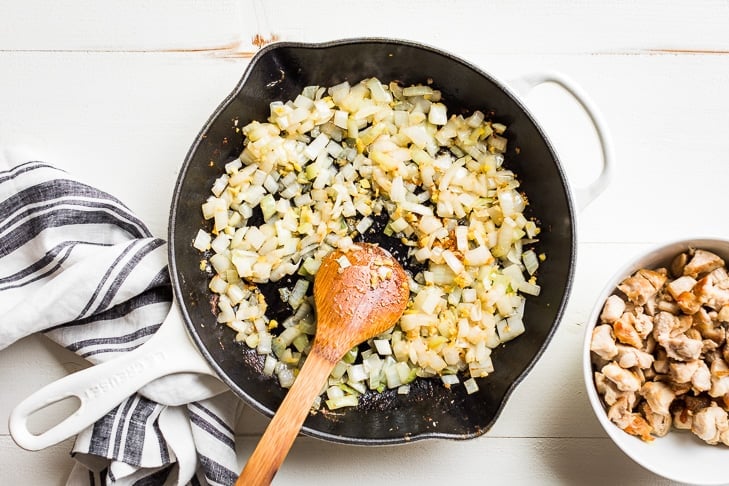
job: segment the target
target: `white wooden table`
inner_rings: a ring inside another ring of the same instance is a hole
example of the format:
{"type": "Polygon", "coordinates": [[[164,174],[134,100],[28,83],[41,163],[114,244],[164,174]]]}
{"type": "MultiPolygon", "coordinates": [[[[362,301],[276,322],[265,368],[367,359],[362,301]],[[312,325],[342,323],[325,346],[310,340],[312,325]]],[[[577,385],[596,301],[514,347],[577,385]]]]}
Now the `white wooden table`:
{"type": "MultiPolygon", "coordinates": [[[[512,396],[497,423],[485,436],[469,441],[424,441],[405,446],[364,448],[331,444],[308,438],[299,439],[274,484],[425,484],[447,481],[451,484],[671,484],[632,462],[607,438],[589,408],[579,371],[584,324],[605,279],[630,255],[655,243],[683,236],[729,235],[729,220],[726,216],[729,174],[729,3],[722,0],[699,2],[655,2],[534,0],[513,2],[436,0],[402,3],[379,0],[294,2],[131,0],[125,2],[9,0],[0,3],[0,146],[25,145],[40,157],[121,198],[147,222],[155,235],[166,237],[169,202],[178,169],[200,126],[238,80],[256,46],[253,38],[318,41],[357,36],[389,36],[424,42],[454,53],[505,81],[535,71],[556,70],[576,80],[601,109],[612,133],[616,158],[615,177],[608,189],[578,216],[578,265],[571,299],[558,331],[541,360],[512,396]]],[[[39,337],[26,338],[0,353],[0,484],[61,485],[74,461],[69,457],[70,441],[33,454],[16,447],[7,431],[7,418],[14,405],[37,388],[83,366],[81,359],[39,337]]],[[[587,183],[600,168],[596,140],[579,108],[559,90],[541,86],[526,101],[551,138],[574,185],[587,183]]],[[[238,425],[241,465],[251,451],[267,420],[247,409],[238,425]]]]}

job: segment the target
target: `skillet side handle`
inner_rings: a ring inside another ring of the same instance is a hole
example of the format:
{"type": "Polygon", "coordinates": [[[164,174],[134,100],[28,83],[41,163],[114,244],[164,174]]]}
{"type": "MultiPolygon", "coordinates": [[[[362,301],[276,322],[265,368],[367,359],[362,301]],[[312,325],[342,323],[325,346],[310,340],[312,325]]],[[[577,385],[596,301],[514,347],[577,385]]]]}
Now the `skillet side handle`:
{"type": "Polygon", "coordinates": [[[32,394],[17,405],[10,414],[8,425],[11,436],[18,445],[27,450],[35,451],[54,445],[75,435],[91,425],[146,384],[160,377],[179,372],[213,373],[203,358],[198,353],[182,328],[184,324],[176,321],[182,318],[177,305],[173,303],[170,313],[152,338],[134,350],[119,357],[74,373],[49,384],[32,394]],[[48,406],[74,396],[81,404],[70,415],[44,432],[36,434],[30,431],[28,422],[32,415],[48,406]]]}
{"type": "Polygon", "coordinates": [[[602,156],[602,170],[588,186],[573,188],[577,205],[580,211],[584,209],[605,190],[611,179],[614,165],[613,146],[609,131],[600,110],[594,104],[586,93],[573,81],[564,75],[559,73],[550,72],[527,75],[512,81],[508,84],[523,97],[536,86],[547,83],[552,83],[558,85],[573,97],[578,102],[590,119],[596,131],[600,145],[602,156]]]}

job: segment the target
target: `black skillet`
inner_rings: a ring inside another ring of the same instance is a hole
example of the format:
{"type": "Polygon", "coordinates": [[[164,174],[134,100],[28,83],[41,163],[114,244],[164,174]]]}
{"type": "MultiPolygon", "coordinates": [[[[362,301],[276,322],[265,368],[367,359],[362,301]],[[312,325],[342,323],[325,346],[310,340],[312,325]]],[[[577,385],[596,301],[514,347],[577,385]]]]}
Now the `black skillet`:
{"type": "MultiPolygon", "coordinates": [[[[322,411],[309,416],[302,430],[308,435],[336,442],[359,444],[392,444],[427,438],[467,439],[481,435],[493,425],[511,393],[541,356],[556,330],[568,299],[575,263],[575,216],[565,178],[555,153],[542,130],[510,90],[479,69],[447,53],[415,43],[383,39],[354,39],[321,44],[277,43],[261,49],[251,61],[238,85],[208,120],[188,152],[175,187],[169,224],[169,262],[176,303],[162,326],[147,343],[121,357],[70,375],[46,386],[23,401],[12,411],[8,425],[14,440],[25,449],[36,450],[55,444],[83,430],[135,391],[166,405],[187,403],[221,391],[220,385],[203,374],[216,374],[242,401],[271,417],[286,393],[274,379],[262,375],[262,358],[234,341],[234,331],[216,323],[207,276],[200,268],[201,254],[191,246],[198,229],[208,225],[201,216],[201,204],[208,198],[213,181],[222,173],[224,164],[240,155],[243,140],[236,128],[268,117],[270,101],[292,99],[307,85],[331,86],[346,80],[353,83],[374,75],[384,82],[396,80],[406,85],[429,82],[441,92],[451,112],[484,111],[494,121],[508,125],[506,165],[517,173],[529,202],[527,217],[537,219],[542,229],[536,249],[547,256],[539,270],[540,296],[527,298],[524,318],[526,333],[493,351],[496,372],[478,381],[479,391],[469,396],[462,385],[446,389],[438,379],[417,379],[406,396],[392,391],[365,394],[356,408],[322,411]],[[57,425],[38,435],[28,431],[28,417],[47,405],[70,396],[78,398],[80,408],[57,425]]],[[[555,81],[571,93],[585,107],[601,138],[604,161],[603,173],[582,194],[592,198],[603,189],[609,170],[609,145],[602,122],[579,90],[557,77],[534,78],[533,83],[555,81]]],[[[277,300],[277,284],[263,287],[271,312],[285,312],[277,300]]],[[[375,231],[365,236],[401,256],[401,249],[375,231]]]]}
{"type": "MultiPolygon", "coordinates": [[[[261,359],[253,352],[233,342],[234,332],[214,323],[206,277],[199,269],[200,254],[190,244],[199,228],[208,226],[201,216],[200,205],[208,196],[214,179],[222,173],[224,164],[240,154],[243,139],[235,129],[253,120],[266,120],[270,101],[292,99],[307,85],[331,86],[346,80],[353,84],[367,77],[375,76],[385,83],[395,79],[406,85],[430,82],[440,90],[451,113],[481,110],[508,127],[509,151],[506,155],[507,166],[517,172],[530,203],[527,215],[538,220],[542,228],[538,250],[548,256],[539,271],[540,296],[528,299],[525,312],[526,334],[493,351],[496,372],[478,382],[480,391],[469,396],[461,385],[448,390],[436,379],[417,379],[406,396],[391,391],[366,395],[357,408],[317,413],[308,418],[303,429],[306,434],[337,442],[368,444],[385,444],[432,437],[465,439],[480,435],[491,427],[512,391],[539,358],[554,333],[567,302],[575,261],[574,213],[564,175],[548,139],[519,101],[492,77],[452,55],[415,43],[378,39],[357,39],[313,45],[283,42],[265,47],[253,58],[236,88],[212,115],[188,153],[175,189],[170,222],[170,259],[175,288],[190,333],[202,353],[226,384],[248,404],[271,417],[286,393],[274,380],[261,375],[261,359]]],[[[392,250],[394,242],[376,232],[368,238],[392,250]]],[[[266,292],[270,300],[277,292],[266,292]]],[[[269,308],[279,308],[274,301],[269,308]]]]}

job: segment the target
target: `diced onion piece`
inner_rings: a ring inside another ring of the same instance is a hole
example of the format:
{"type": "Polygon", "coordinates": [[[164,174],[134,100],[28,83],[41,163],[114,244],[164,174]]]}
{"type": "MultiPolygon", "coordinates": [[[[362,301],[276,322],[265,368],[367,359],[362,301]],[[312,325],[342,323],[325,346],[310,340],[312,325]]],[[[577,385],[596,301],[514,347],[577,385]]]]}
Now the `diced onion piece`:
{"type": "Polygon", "coordinates": [[[522,253],[522,260],[527,271],[529,275],[534,275],[538,269],[539,263],[538,258],[536,254],[533,250],[527,250],[522,253]]]}
{"type": "Polygon", "coordinates": [[[444,384],[448,386],[454,385],[459,383],[460,381],[458,375],[454,374],[446,374],[441,376],[441,379],[444,384]]]}
{"type": "Polygon", "coordinates": [[[389,341],[384,339],[374,339],[373,343],[378,354],[382,356],[387,356],[392,355],[392,349],[389,341]]]}
{"type": "Polygon", "coordinates": [[[212,240],[211,235],[202,229],[200,229],[197,234],[193,242],[193,247],[201,251],[206,251],[210,249],[211,242],[212,240]]]}
{"type": "Polygon", "coordinates": [[[445,125],[448,120],[447,114],[447,110],[445,105],[441,103],[432,103],[428,115],[428,121],[435,125],[445,125]]]}
{"type": "Polygon", "coordinates": [[[478,385],[475,379],[474,378],[470,378],[466,380],[465,380],[463,384],[468,394],[472,394],[478,391],[479,389],[478,385]]]}
{"type": "Polygon", "coordinates": [[[464,271],[464,266],[458,258],[452,251],[448,250],[444,250],[442,254],[443,259],[446,263],[456,275],[462,274],[460,273],[464,271]]]}
{"type": "Polygon", "coordinates": [[[515,338],[525,332],[525,328],[523,322],[519,316],[511,316],[501,320],[497,324],[497,331],[501,342],[506,342],[515,338]]]}

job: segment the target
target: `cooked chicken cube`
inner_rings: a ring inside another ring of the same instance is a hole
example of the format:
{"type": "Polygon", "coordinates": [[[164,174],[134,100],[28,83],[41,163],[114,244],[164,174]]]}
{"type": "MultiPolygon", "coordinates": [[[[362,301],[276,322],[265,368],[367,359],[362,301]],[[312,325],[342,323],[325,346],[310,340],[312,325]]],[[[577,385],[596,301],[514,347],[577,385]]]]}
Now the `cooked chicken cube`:
{"type": "Polygon", "coordinates": [[[653,430],[651,426],[641,415],[637,414],[631,414],[631,420],[627,426],[623,429],[628,433],[640,437],[642,441],[649,442],[655,440],[651,434],[653,430]]]}
{"type": "Polygon", "coordinates": [[[716,405],[717,404],[713,402],[711,406],[703,409],[694,415],[692,422],[692,432],[709,444],[713,445],[719,443],[721,439],[721,434],[729,429],[729,417],[726,411],[716,405]]]}
{"type": "Polygon", "coordinates": [[[592,332],[591,351],[606,360],[610,360],[616,356],[618,351],[615,342],[611,325],[604,324],[595,327],[592,332]]]}
{"type": "Polygon", "coordinates": [[[641,387],[640,392],[641,396],[643,396],[654,412],[663,415],[670,415],[669,408],[672,402],[675,398],[675,394],[671,387],[662,382],[653,381],[646,383],[641,387]]]}
{"type": "Polygon", "coordinates": [[[616,295],[611,295],[606,301],[600,316],[601,321],[607,323],[613,323],[622,316],[624,311],[625,311],[626,305],[623,299],[616,295]]]}
{"type": "Polygon", "coordinates": [[[653,329],[652,333],[656,341],[660,343],[670,338],[673,330],[678,325],[678,321],[674,315],[665,311],[661,311],[653,318],[653,329]]]}
{"type": "Polygon", "coordinates": [[[667,274],[667,270],[663,269],[654,270],[646,269],[640,269],[637,273],[644,278],[648,280],[656,291],[656,292],[662,289],[668,279],[667,274]]]}
{"type": "Polygon", "coordinates": [[[719,267],[710,272],[709,275],[713,281],[714,285],[722,289],[729,289],[729,273],[725,267],[719,267]]]}
{"type": "Polygon", "coordinates": [[[717,310],[728,304],[729,304],[729,289],[722,288],[718,286],[711,275],[709,275],[699,280],[694,288],[694,293],[701,304],[706,305],[711,308],[717,310]]]}
{"type": "Polygon", "coordinates": [[[656,294],[659,290],[653,284],[651,280],[639,272],[625,279],[622,283],[618,285],[618,289],[624,293],[633,304],[640,305],[645,304],[647,300],[656,294]]]}
{"type": "Polygon", "coordinates": [[[642,402],[639,408],[643,416],[652,429],[652,434],[659,437],[663,437],[670,431],[672,423],[671,414],[663,414],[655,413],[647,402],[642,402]]]}
{"type": "Polygon", "coordinates": [[[705,392],[710,390],[712,385],[710,369],[709,368],[704,361],[699,360],[699,365],[697,369],[691,378],[691,382],[694,393],[698,393],[705,392]]]}
{"type": "Polygon", "coordinates": [[[701,300],[692,292],[683,292],[676,297],[676,302],[679,307],[684,313],[688,315],[692,315],[697,312],[700,308],[702,304],[701,300]]]}
{"type": "Polygon", "coordinates": [[[619,344],[616,345],[617,351],[617,356],[616,361],[619,366],[626,369],[636,367],[643,369],[651,368],[655,358],[651,354],[638,349],[632,346],[619,344]]]}
{"type": "Polygon", "coordinates": [[[724,261],[717,255],[712,252],[700,249],[696,249],[693,253],[693,256],[683,269],[683,274],[696,277],[700,274],[709,272],[717,268],[724,266],[724,261]]]}
{"type": "Polygon", "coordinates": [[[702,341],[697,339],[692,339],[683,334],[679,336],[670,338],[660,343],[665,347],[668,357],[680,361],[688,361],[698,359],[700,356],[703,345],[702,341]]]}
{"type": "Polygon", "coordinates": [[[618,364],[611,362],[603,367],[601,371],[605,376],[607,378],[615,384],[620,391],[638,391],[641,387],[641,381],[637,375],[628,370],[621,368],[618,364]]]}
{"type": "Polygon", "coordinates": [[[672,260],[670,268],[671,273],[674,277],[678,277],[682,275],[684,268],[687,263],[689,258],[686,253],[680,253],[672,260]]]}
{"type": "Polygon", "coordinates": [[[634,326],[635,318],[633,314],[625,312],[618,320],[613,323],[613,331],[615,336],[619,342],[633,346],[637,348],[642,348],[642,340],[634,326]]]}
{"type": "Polygon", "coordinates": [[[717,316],[717,318],[720,322],[729,323],[729,305],[725,305],[718,311],[717,316]]]}
{"type": "Polygon", "coordinates": [[[680,309],[674,300],[661,299],[657,303],[656,307],[658,311],[663,311],[667,312],[671,314],[677,314],[680,310],[680,309]]]}
{"type": "Polygon", "coordinates": [[[700,360],[697,359],[686,362],[676,361],[671,361],[669,364],[669,376],[674,383],[680,384],[689,383],[698,369],[700,360]]]}
{"type": "Polygon", "coordinates": [[[723,344],[726,338],[726,330],[718,320],[718,316],[715,312],[715,318],[712,319],[712,316],[703,308],[693,315],[693,327],[698,330],[703,338],[708,339],[719,345],[723,344]]]}
{"type": "Polygon", "coordinates": [[[691,292],[697,282],[695,279],[689,276],[683,276],[675,280],[674,280],[666,285],[666,288],[672,297],[676,299],[682,294],[686,292],[691,292]]]}
{"type": "Polygon", "coordinates": [[[653,322],[652,318],[648,315],[641,313],[637,313],[634,317],[632,324],[641,339],[646,340],[651,333],[653,328],[653,322]]]}
{"type": "Polygon", "coordinates": [[[728,393],[729,393],[729,367],[724,359],[717,359],[712,362],[710,367],[711,377],[711,387],[708,394],[712,397],[721,397],[728,393]]]}

